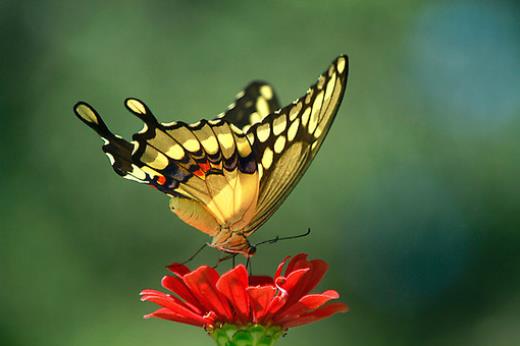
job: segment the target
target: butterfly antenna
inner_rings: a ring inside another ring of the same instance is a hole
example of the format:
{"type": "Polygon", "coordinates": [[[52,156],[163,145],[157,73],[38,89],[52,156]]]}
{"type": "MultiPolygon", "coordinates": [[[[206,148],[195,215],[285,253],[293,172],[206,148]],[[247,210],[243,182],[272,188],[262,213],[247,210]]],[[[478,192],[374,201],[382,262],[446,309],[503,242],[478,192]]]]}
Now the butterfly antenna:
{"type": "Polygon", "coordinates": [[[274,238],[269,240],[263,241],[254,245],[255,248],[263,244],[273,244],[279,241],[286,240],[295,239],[304,237],[308,236],[311,232],[311,230],[309,227],[308,229],[305,233],[293,236],[281,237],[277,236],[274,238]]]}
{"type": "Polygon", "coordinates": [[[252,265],[252,261],[251,257],[248,257],[246,261],[246,270],[247,268],[249,272],[249,276],[252,276],[253,274],[252,265]]]}
{"type": "Polygon", "coordinates": [[[182,263],[182,264],[186,264],[190,262],[203,250],[207,247],[207,243],[204,243],[195,253],[182,263]]]}

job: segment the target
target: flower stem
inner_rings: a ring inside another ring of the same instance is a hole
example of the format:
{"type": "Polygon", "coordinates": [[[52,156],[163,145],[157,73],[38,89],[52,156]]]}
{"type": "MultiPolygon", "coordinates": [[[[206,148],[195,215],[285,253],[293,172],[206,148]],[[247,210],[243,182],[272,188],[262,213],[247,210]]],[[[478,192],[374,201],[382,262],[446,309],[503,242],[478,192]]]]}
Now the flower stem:
{"type": "Polygon", "coordinates": [[[245,326],[238,326],[230,324],[225,324],[218,328],[217,328],[210,332],[210,336],[214,339],[218,346],[272,346],[283,334],[283,330],[279,327],[275,326],[267,327],[258,324],[245,326]]]}

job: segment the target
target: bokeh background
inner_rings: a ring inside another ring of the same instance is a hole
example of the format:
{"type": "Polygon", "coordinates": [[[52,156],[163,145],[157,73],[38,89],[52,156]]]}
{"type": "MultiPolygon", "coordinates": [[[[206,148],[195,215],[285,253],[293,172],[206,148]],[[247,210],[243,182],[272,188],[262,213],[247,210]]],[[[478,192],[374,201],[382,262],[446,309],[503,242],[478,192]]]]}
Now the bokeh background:
{"type": "MultiPolygon", "coordinates": [[[[313,165],[280,210],[254,237],[256,241],[313,230],[311,237],[261,248],[253,264],[257,273],[271,273],[281,257],[303,251],[329,261],[331,268],[321,288],[337,288],[352,310],[315,325],[293,329],[279,345],[512,345],[520,342],[520,223],[520,148],[520,7],[516,1],[255,1],[132,1],[118,2],[0,1],[0,312],[0,345],[89,346],[96,345],[211,345],[201,329],[158,320],[142,321],[142,316],[156,307],[137,300],[141,288],[158,288],[166,263],[187,258],[207,237],[184,224],[168,211],[167,198],[147,187],[120,179],[110,168],[97,136],[73,116],[72,105],[82,99],[94,105],[116,132],[128,137],[142,125],[121,106],[124,97],[135,96],[147,101],[160,119],[193,121],[220,113],[251,79],[270,80],[284,103],[299,97],[337,55],[347,52],[351,62],[349,88],[333,128],[313,165]]],[[[219,255],[214,250],[204,252],[194,264],[214,263],[219,255]]]]}

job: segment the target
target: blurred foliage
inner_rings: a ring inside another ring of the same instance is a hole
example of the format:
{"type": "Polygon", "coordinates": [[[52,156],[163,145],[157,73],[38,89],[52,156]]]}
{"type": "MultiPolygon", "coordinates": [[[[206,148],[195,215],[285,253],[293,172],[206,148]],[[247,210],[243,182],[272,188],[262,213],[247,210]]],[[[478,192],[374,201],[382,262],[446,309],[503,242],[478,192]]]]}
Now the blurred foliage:
{"type": "MultiPolygon", "coordinates": [[[[0,1],[0,114],[1,118],[0,205],[0,341],[1,345],[208,345],[212,342],[198,329],[156,320],[144,322],[140,317],[155,307],[138,302],[137,292],[143,288],[158,288],[165,264],[186,258],[207,238],[185,225],[168,211],[166,198],[146,187],[120,179],[112,171],[100,149],[101,141],[72,115],[72,105],[79,99],[93,103],[115,131],[127,137],[142,125],[122,107],[123,98],[134,95],[148,102],[160,119],[193,121],[222,112],[241,88],[254,79],[270,80],[285,103],[299,97],[323,70],[339,53],[348,53],[352,62],[349,89],[326,143],[307,174],[280,210],[253,238],[258,241],[313,229],[310,237],[261,248],[253,264],[257,273],[270,273],[283,256],[304,251],[328,261],[332,267],[323,286],[337,288],[352,311],[312,326],[293,330],[280,344],[305,346],[322,343],[325,334],[329,345],[511,345],[519,342],[518,313],[520,307],[519,156],[520,104],[520,14],[518,2],[436,1],[213,1],[40,2],[0,1]]],[[[219,255],[213,250],[201,254],[196,263],[214,263],[219,255]]]]}

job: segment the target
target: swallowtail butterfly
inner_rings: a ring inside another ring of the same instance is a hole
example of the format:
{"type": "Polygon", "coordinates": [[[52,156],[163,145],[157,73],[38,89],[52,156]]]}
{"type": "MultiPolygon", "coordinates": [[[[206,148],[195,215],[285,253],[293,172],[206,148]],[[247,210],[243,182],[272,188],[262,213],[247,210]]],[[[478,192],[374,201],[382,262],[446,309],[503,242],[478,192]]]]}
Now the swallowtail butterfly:
{"type": "Polygon", "coordinates": [[[343,55],[338,57],[308,90],[306,94],[289,105],[281,107],[272,87],[265,82],[257,81],[250,83],[237,97],[227,110],[212,120],[201,120],[193,124],[181,122],[162,123],[157,120],[146,104],[136,98],[129,98],[124,102],[128,110],[144,122],[144,128],[133,136],[133,141],[128,141],[110,131],[96,110],[85,102],[79,102],[73,107],[78,118],[100,135],[105,143],[102,148],[108,157],[115,172],[125,178],[150,185],[169,196],[171,210],[185,222],[212,237],[210,246],[229,253],[250,256],[252,252],[247,238],[255,232],[278,208],[301,178],[319,149],[334,119],[345,92],[348,70],[348,57],[343,55]]]}

